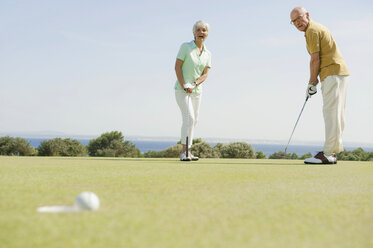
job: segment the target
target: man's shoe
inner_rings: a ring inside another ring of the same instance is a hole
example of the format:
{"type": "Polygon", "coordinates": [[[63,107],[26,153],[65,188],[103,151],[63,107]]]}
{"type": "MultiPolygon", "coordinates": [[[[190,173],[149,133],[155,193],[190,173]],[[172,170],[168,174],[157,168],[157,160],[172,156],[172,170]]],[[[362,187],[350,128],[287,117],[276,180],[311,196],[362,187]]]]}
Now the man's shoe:
{"type": "Polygon", "coordinates": [[[337,162],[337,158],[335,154],[329,155],[329,156],[324,154],[324,152],[320,152],[313,157],[305,159],[304,162],[306,164],[336,164],[337,162]]]}
{"type": "Polygon", "coordinates": [[[193,160],[189,157],[186,157],[186,153],[184,152],[185,153],[181,153],[180,156],[180,161],[190,161],[193,160]]]}

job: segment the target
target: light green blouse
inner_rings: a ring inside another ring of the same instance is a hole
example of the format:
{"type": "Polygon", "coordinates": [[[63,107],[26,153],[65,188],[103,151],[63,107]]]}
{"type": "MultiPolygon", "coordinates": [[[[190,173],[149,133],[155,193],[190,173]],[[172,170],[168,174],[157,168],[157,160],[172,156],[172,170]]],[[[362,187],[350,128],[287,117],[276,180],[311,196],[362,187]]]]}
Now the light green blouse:
{"type": "MultiPolygon", "coordinates": [[[[195,82],[195,80],[201,76],[206,66],[211,68],[211,53],[207,50],[205,44],[202,53],[199,57],[198,53],[198,49],[193,40],[192,42],[187,42],[182,44],[177,55],[177,59],[183,60],[182,70],[183,76],[185,83],[191,83],[195,82]]],[[[202,93],[202,85],[201,85],[193,89],[193,93],[202,93]]],[[[175,90],[183,90],[178,80],[176,80],[175,86],[175,90]]]]}

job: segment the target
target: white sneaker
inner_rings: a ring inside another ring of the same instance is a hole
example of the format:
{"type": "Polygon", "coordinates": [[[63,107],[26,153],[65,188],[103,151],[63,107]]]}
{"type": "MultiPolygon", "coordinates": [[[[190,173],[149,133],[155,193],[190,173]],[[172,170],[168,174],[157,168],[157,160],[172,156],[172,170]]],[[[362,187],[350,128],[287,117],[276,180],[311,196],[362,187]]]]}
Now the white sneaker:
{"type": "Polygon", "coordinates": [[[195,156],[194,155],[190,153],[189,155],[192,161],[198,161],[199,159],[199,157],[195,156]]]}
{"type": "Polygon", "coordinates": [[[184,152],[185,153],[181,153],[180,156],[180,161],[190,161],[193,160],[189,157],[186,157],[186,153],[184,152]]]}
{"type": "Polygon", "coordinates": [[[336,164],[337,162],[337,158],[335,154],[329,155],[329,156],[324,154],[324,152],[320,152],[313,157],[305,159],[304,162],[306,164],[336,164]]]}

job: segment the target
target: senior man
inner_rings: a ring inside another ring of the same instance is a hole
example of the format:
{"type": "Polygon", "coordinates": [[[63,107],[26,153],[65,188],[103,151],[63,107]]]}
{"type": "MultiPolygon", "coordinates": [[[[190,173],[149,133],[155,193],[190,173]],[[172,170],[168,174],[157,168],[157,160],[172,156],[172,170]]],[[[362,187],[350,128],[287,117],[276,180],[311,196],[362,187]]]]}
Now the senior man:
{"type": "Polygon", "coordinates": [[[310,63],[310,78],[307,87],[307,97],[310,97],[317,92],[316,86],[319,82],[318,77],[320,77],[323,102],[323,112],[325,128],[325,141],[323,151],[311,158],[307,158],[304,162],[307,164],[336,164],[337,160],[336,153],[343,151],[342,136],[344,128],[344,118],[347,86],[349,73],[347,67],[341,54],[329,30],[320,24],[311,20],[308,12],[302,7],[296,7],[291,12],[290,16],[292,24],[300,31],[305,32],[306,43],[308,52],[311,56],[310,63]]]}

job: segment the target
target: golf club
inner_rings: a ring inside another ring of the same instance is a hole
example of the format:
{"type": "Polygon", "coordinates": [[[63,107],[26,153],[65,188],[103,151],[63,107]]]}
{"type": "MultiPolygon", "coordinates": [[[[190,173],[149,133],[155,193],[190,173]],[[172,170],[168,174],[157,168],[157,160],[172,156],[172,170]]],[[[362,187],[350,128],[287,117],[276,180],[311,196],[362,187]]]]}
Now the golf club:
{"type": "Polygon", "coordinates": [[[188,92],[187,100],[188,104],[187,102],[188,108],[188,129],[186,139],[186,156],[188,159],[189,155],[189,140],[190,124],[190,95],[188,92]]]}
{"type": "Polygon", "coordinates": [[[297,120],[294,127],[288,142],[286,148],[285,147],[285,151],[284,155],[286,155],[286,153],[287,149],[292,137],[296,127],[300,118],[302,113],[307,101],[308,101],[309,97],[310,96],[307,96],[302,108],[297,120]]]}

